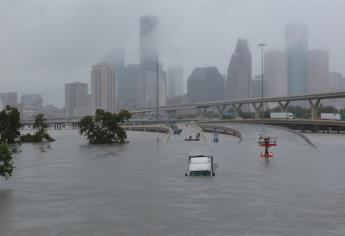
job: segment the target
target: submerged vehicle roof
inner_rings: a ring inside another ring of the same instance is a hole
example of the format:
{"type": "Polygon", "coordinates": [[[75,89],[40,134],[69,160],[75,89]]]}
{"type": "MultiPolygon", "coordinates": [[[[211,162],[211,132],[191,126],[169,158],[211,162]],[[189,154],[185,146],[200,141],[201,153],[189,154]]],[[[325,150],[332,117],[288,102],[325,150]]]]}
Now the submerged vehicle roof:
{"type": "Polygon", "coordinates": [[[193,149],[189,152],[189,156],[213,156],[213,155],[212,151],[208,148],[196,148],[198,149],[193,149]]]}

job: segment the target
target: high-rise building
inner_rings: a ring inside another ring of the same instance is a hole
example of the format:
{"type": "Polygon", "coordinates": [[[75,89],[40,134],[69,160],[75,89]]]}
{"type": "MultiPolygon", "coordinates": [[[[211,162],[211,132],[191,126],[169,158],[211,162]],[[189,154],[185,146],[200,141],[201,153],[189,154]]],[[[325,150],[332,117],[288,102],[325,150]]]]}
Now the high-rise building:
{"type": "Polygon", "coordinates": [[[237,99],[246,98],[250,97],[250,83],[252,76],[252,58],[250,50],[248,43],[245,39],[238,39],[235,51],[232,56],[230,62],[227,73],[227,80],[225,94],[226,99],[237,99]]]}
{"type": "Polygon", "coordinates": [[[3,107],[4,106],[6,107],[7,105],[12,106],[16,106],[18,103],[17,97],[18,97],[16,92],[8,92],[4,93],[0,93],[0,99],[3,103],[3,107]]]}
{"type": "Polygon", "coordinates": [[[76,82],[72,83],[69,83],[65,84],[65,106],[66,114],[70,116],[75,114],[74,113],[74,109],[82,107],[86,107],[88,104],[88,85],[84,83],[76,82]]]}
{"type": "Polygon", "coordinates": [[[267,83],[267,93],[264,94],[264,97],[270,97],[287,96],[287,62],[286,55],[284,51],[276,50],[270,50],[265,52],[264,57],[264,78],[267,83]]]}
{"type": "Polygon", "coordinates": [[[158,35],[158,18],[155,16],[144,16],[140,18],[140,63],[142,71],[156,71],[158,62],[158,42],[159,44],[158,35]]]}
{"type": "Polygon", "coordinates": [[[170,67],[167,72],[168,74],[168,96],[170,97],[179,96],[183,95],[183,86],[184,82],[183,77],[183,69],[180,67],[170,67]]]}
{"type": "Polygon", "coordinates": [[[201,102],[220,100],[224,99],[224,81],[222,76],[216,67],[201,67],[193,70],[193,71],[189,77],[187,83],[187,90],[188,90],[187,94],[192,103],[201,102]]]}
{"type": "Polygon", "coordinates": [[[330,86],[330,90],[335,92],[338,91],[345,91],[345,78],[341,73],[337,72],[330,72],[329,75],[330,86]]]}
{"type": "Polygon", "coordinates": [[[262,80],[262,76],[260,75],[255,75],[253,79],[250,82],[250,90],[251,98],[261,98],[263,94],[263,97],[265,97],[268,92],[267,93],[268,85],[267,81],[264,77],[264,80],[262,80]]]}
{"type": "Polygon", "coordinates": [[[306,25],[302,24],[289,24],[285,26],[285,43],[287,58],[287,62],[288,90],[288,94],[293,95],[306,94],[308,86],[308,30],[306,25]]]}
{"type": "Polygon", "coordinates": [[[139,85],[140,72],[141,72],[139,64],[130,64],[126,66],[125,71],[125,76],[124,85],[126,92],[123,97],[123,103],[124,107],[129,108],[139,107],[140,105],[140,91],[138,90],[142,90],[142,86],[141,89],[139,85]]]}
{"type": "Polygon", "coordinates": [[[114,112],[117,110],[118,95],[116,92],[116,87],[117,85],[115,77],[115,69],[113,65],[108,63],[103,62],[92,66],[91,75],[91,85],[92,103],[92,107],[104,109],[105,111],[114,112]]]}
{"type": "Polygon", "coordinates": [[[43,100],[41,94],[24,94],[26,95],[22,95],[21,98],[22,105],[25,107],[43,107],[43,100]]]}
{"type": "Polygon", "coordinates": [[[329,55],[328,51],[324,50],[316,49],[309,51],[308,66],[308,93],[317,93],[328,92],[329,90],[329,55]]]}
{"type": "Polygon", "coordinates": [[[167,73],[163,71],[159,71],[158,76],[158,81],[157,78],[157,73],[155,72],[149,71],[145,71],[143,72],[142,73],[142,81],[144,81],[143,85],[144,87],[142,97],[143,95],[143,104],[140,105],[143,107],[155,107],[157,104],[157,94],[158,96],[158,105],[160,106],[164,106],[166,105],[167,97],[167,73]],[[157,92],[157,86],[158,88],[158,95],[157,92]],[[157,80],[158,82],[158,87],[157,84],[157,80]]]}
{"type": "Polygon", "coordinates": [[[118,100],[118,105],[122,107],[124,105],[124,101],[125,97],[128,92],[127,89],[128,89],[125,85],[125,51],[122,49],[118,49],[110,52],[106,54],[103,58],[103,62],[108,63],[113,65],[115,69],[115,77],[118,85],[116,89],[117,89],[116,93],[118,94],[119,102],[118,100]]]}
{"type": "Polygon", "coordinates": [[[158,46],[159,42],[158,35],[159,37],[158,26],[158,18],[155,16],[144,16],[140,18],[140,72],[137,78],[137,86],[138,106],[145,107],[151,107],[157,105],[157,74],[158,76],[158,105],[162,106],[166,106],[167,94],[167,77],[166,72],[162,71],[162,66],[159,62],[159,51],[158,46]]]}

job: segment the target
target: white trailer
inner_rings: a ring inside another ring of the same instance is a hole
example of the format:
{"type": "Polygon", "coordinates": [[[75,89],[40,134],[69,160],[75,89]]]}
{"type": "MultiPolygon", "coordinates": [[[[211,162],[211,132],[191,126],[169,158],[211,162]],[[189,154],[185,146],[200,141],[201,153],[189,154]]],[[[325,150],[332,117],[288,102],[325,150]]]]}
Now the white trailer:
{"type": "Polygon", "coordinates": [[[275,119],[293,119],[295,118],[293,114],[294,113],[284,112],[271,112],[270,114],[270,118],[275,119]]]}
{"type": "Polygon", "coordinates": [[[340,114],[336,113],[321,113],[321,119],[324,120],[341,120],[341,118],[340,114]]]}

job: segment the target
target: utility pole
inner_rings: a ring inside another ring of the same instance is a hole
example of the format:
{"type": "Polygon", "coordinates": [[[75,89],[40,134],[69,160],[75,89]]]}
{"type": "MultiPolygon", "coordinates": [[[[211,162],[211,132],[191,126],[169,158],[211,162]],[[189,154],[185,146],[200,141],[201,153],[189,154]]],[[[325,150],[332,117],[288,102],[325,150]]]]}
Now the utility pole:
{"type": "Polygon", "coordinates": [[[263,106],[264,108],[263,101],[263,91],[264,85],[263,87],[264,75],[264,48],[266,45],[266,44],[262,42],[257,45],[261,48],[261,115],[262,117],[260,118],[263,118],[264,112],[263,106]]]}
{"type": "Polygon", "coordinates": [[[159,71],[159,61],[157,61],[157,69],[156,80],[157,78],[156,85],[156,119],[157,123],[159,122],[158,115],[158,107],[159,103],[158,101],[159,95],[158,91],[159,87],[158,85],[159,81],[158,75],[159,71]]]}

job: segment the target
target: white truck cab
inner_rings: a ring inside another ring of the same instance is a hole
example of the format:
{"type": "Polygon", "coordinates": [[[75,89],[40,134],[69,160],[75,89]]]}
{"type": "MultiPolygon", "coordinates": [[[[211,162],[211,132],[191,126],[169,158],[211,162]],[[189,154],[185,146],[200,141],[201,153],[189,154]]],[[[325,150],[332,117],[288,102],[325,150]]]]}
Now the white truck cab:
{"type": "Polygon", "coordinates": [[[215,175],[214,170],[213,156],[210,151],[204,150],[194,150],[189,154],[188,161],[188,169],[186,174],[184,175],[189,176],[213,176],[215,175]]]}

